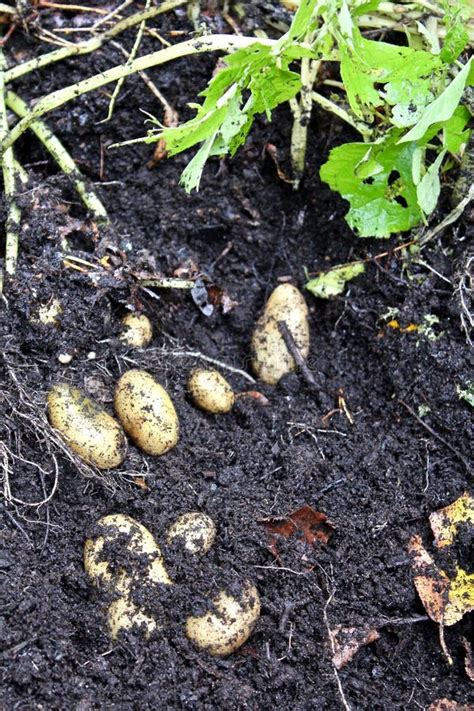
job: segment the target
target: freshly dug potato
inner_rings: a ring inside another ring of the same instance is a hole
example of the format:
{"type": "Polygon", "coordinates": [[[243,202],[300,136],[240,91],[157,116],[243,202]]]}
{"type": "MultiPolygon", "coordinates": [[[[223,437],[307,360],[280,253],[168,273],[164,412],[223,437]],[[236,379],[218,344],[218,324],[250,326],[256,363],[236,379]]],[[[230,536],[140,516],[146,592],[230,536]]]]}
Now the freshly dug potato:
{"type": "Polygon", "coordinates": [[[126,344],[131,347],[144,348],[149,344],[153,336],[153,331],[150,319],[144,314],[135,314],[131,313],[124,316],[121,320],[124,327],[123,331],[120,336],[120,339],[126,344]]]}
{"type": "Polygon", "coordinates": [[[144,612],[126,595],[118,598],[111,603],[107,612],[107,621],[110,637],[115,640],[121,631],[136,628],[140,628],[147,639],[157,628],[157,624],[155,620],[144,612]]]}
{"type": "Polygon", "coordinates": [[[109,561],[103,560],[103,550],[105,542],[112,542],[125,535],[127,540],[126,545],[128,551],[133,554],[148,557],[149,566],[146,577],[152,582],[168,584],[172,584],[163,562],[161,551],[152,534],[147,528],[131,517],[123,514],[111,514],[102,518],[98,523],[103,533],[95,539],[87,539],[84,546],[84,567],[89,576],[94,580],[111,587],[117,588],[120,586],[125,593],[127,579],[121,570],[115,577],[111,571],[109,561]]]}
{"type": "Polygon", "coordinates": [[[63,308],[59,299],[53,298],[49,303],[39,306],[31,318],[31,321],[35,323],[39,323],[46,325],[58,326],[60,317],[63,312],[63,308]]]}
{"type": "Polygon", "coordinates": [[[170,527],[168,531],[167,538],[168,544],[175,539],[181,539],[184,549],[191,554],[202,555],[209,551],[214,542],[216,534],[216,529],[213,520],[206,514],[199,512],[191,512],[180,515],[170,527]]]}
{"type": "Polygon", "coordinates": [[[246,581],[245,588],[240,599],[236,599],[222,590],[213,601],[215,612],[210,612],[198,617],[188,617],[186,624],[186,633],[189,639],[199,648],[215,656],[226,656],[237,650],[249,637],[260,615],[260,601],[257,589],[252,582],[246,581]]]}
{"type": "Polygon", "coordinates": [[[308,356],[310,340],[307,305],[300,291],[291,284],[282,284],[275,288],[269,298],[253,332],[251,344],[252,354],[252,366],[255,373],[260,379],[269,384],[275,384],[286,374],[295,370],[296,366],[295,362],[288,350],[278,327],[278,321],[284,321],[304,359],[308,356]]]}
{"type": "Polygon", "coordinates": [[[95,402],[79,389],[66,383],[60,383],[53,386],[48,392],[47,401],[48,414],[51,425],[61,433],[70,448],[83,459],[101,469],[113,468],[119,466],[125,458],[127,451],[127,445],[124,433],[118,422],[95,402]]]}
{"type": "Polygon", "coordinates": [[[191,373],[187,384],[187,388],[195,405],[207,412],[214,414],[228,413],[231,410],[235,402],[235,395],[229,383],[218,371],[211,369],[196,368],[191,373]]]}
{"type": "Polygon", "coordinates": [[[141,370],[133,369],[123,374],[117,383],[115,395],[115,411],[126,432],[140,448],[148,454],[157,455],[163,454],[175,446],[179,437],[179,425],[177,413],[167,391],[148,373],[141,370]]]}

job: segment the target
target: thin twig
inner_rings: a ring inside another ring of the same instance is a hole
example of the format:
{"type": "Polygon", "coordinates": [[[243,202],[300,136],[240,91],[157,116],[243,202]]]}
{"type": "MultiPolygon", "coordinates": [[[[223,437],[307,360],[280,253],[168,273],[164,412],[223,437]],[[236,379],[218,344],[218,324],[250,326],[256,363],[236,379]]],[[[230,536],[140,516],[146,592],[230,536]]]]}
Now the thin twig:
{"type": "Polygon", "coordinates": [[[434,437],[451,451],[456,457],[459,460],[463,463],[469,473],[471,469],[469,464],[460,452],[452,445],[445,439],[434,430],[420,417],[416,413],[407,403],[402,400],[398,400],[399,403],[405,407],[405,408],[416,421],[434,437]]]}
{"type": "Polygon", "coordinates": [[[306,363],[294,340],[292,335],[288,328],[287,324],[283,321],[278,321],[278,328],[287,348],[294,360],[305,381],[314,389],[319,389],[313,375],[306,363]]]}

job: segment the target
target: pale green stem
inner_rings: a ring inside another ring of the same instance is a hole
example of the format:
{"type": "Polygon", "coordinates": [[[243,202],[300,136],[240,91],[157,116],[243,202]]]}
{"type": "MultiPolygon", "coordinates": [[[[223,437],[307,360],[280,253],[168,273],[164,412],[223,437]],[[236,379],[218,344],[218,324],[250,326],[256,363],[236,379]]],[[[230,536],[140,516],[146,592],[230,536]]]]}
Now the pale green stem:
{"type": "MultiPolygon", "coordinates": [[[[39,140],[40,140],[64,173],[70,178],[73,183],[85,206],[95,220],[102,224],[108,222],[108,216],[105,208],[95,193],[89,189],[81,173],[77,168],[73,159],[59,140],[51,131],[44,122],[36,120],[29,126],[39,140]]],[[[22,118],[29,114],[29,106],[18,96],[13,91],[8,91],[6,95],[6,104],[16,115],[22,118]]]]}
{"type": "MultiPolygon", "coordinates": [[[[18,170],[19,165],[15,159],[12,147],[4,151],[2,158],[2,168],[4,187],[4,192],[7,204],[7,216],[5,228],[6,243],[5,250],[5,272],[13,277],[16,271],[18,257],[20,233],[21,211],[14,197],[17,191],[17,182],[24,179],[24,169],[18,170]]],[[[0,46],[0,133],[3,138],[8,136],[9,130],[5,97],[5,60],[3,52],[0,46]]]]}
{"type": "Polygon", "coordinates": [[[350,125],[356,130],[365,138],[369,138],[372,134],[372,130],[363,124],[355,121],[346,111],[335,103],[325,97],[314,91],[312,93],[312,100],[320,105],[324,109],[332,113],[350,125]]]}
{"type": "Polygon", "coordinates": [[[160,65],[182,57],[208,52],[221,51],[229,52],[256,44],[268,46],[275,46],[278,42],[274,40],[257,40],[252,37],[248,37],[229,35],[216,35],[207,37],[195,38],[141,57],[128,64],[117,66],[75,84],[53,92],[39,100],[32,109],[9,133],[1,145],[1,150],[5,151],[29,128],[34,121],[45,114],[86,93],[97,89],[122,77],[160,65]]]}
{"type": "Polygon", "coordinates": [[[51,64],[73,56],[87,54],[96,50],[101,47],[104,43],[126,30],[134,26],[180,6],[185,5],[187,0],[165,0],[161,5],[139,12],[116,23],[113,27],[96,37],[92,38],[86,42],[76,45],[69,45],[40,56],[11,68],[5,72],[5,80],[7,83],[33,71],[47,66],[51,64]]]}
{"type": "MultiPolygon", "coordinates": [[[[301,62],[301,85],[300,99],[297,105],[293,102],[291,105],[294,113],[294,117],[292,130],[290,151],[293,171],[293,184],[294,190],[298,188],[304,172],[307,144],[308,127],[310,120],[312,108],[312,88],[316,78],[321,62],[304,57],[301,62]]],[[[306,41],[311,44],[313,37],[307,36],[306,41]]]]}

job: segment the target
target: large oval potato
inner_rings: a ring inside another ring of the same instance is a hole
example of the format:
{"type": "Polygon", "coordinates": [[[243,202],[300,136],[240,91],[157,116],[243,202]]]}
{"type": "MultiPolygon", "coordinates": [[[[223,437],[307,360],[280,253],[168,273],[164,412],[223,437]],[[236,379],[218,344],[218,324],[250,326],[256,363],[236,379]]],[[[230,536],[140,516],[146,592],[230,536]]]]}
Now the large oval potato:
{"type": "Polygon", "coordinates": [[[144,314],[137,314],[131,313],[124,316],[121,320],[124,328],[119,338],[127,345],[132,347],[143,348],[149,344],[153,336],[153,329],[150,319],[144,314]]]}
{"type": "Polygon", "coordinates": [[[254,584],[250,581],[246,581],[241,597],[237,599],[222,590],[212,602],[216,612],[210,612],[198,617],[188,617],[186,624],[186,633],[188,637],[198,648],[215,656],[226,656],[237,650],[249,637],[260,615],[260,600],[258,592],[254,584]]]}
{"type": "Polygon", "coordinates": [[[176,445],[179,437],[179,423],[177,414],[171,399],[165,389],[146,371],[134,369],[123,374],[117,383],[114,403],[116,413],[126,432],[137,445],[145,452],[152,455],[161,455],[168,451],[176,445]]]}
{"type": "Polygon", "coordinates": [[[203,410],[212,414],[221,414],[229,412],[232,408],[235,402],[235,396],[231,386],[228,382],[218,371],[211,369],[195,368],[190,375],[187,384],[187,388],[191,396],[194,403],[203,410]]]}
{"type": "Polygon", "coordinates": [[[303,296],[297,288],[290,284],[282,284],[275,288],[268,300],[262,314],[258,320],[253,333],[251,343],[253,369],[258,378],[269,384],[275,384],[286,374],[296,369],[295,361],[287,348],[278,326],[278,321],[284,321],[293,339],[303,358],[306,358],[309,352],[310,339],[308,317],[308,309],[303,296]]]}
{"type": "Polygon", "coordinates": [[[170,527],[167,534],[167,542],[170,543],[176,539],[181,540],[184,548],[187,552],[197,555],[202,555],[209,551],[214,542],[216,534],[216,530],[214,522],[208,515],[200,512],[189,512],[181,515],[176,520],[170,527]]]}
{"type": "Polygon", "coordinates": [[[126,582],[122,570],[118,571],[114,578],[109,561],[104,560],[103,548],[106,542],[112,543],[124,536],[126,543],[126,549],[133,555],[142,556],[148,563],[148,569],[145,575],[150,581],[157,583],[172,584],[163,562],[161,551],[152,534],[146,527],[128,515],[120,514],[111,514],[100,519],[98,523],[102,534],[95,538],[86,540],[84,547],[84,568],[91,578],[113,588],[124,587],[126,582]]]}
{"type": "Polygon", "coordinates": [[[124,433],[118,422],[91,399],[81,390],[66,383],[60,383],[53,386],[49,391],[47,397],[47,404],[48,414],[51,425],[61,433],[70,448],[83,459],[101,469],[113,468],[119,466],[125,458],[127,451],[127,445],[124,433]]]}

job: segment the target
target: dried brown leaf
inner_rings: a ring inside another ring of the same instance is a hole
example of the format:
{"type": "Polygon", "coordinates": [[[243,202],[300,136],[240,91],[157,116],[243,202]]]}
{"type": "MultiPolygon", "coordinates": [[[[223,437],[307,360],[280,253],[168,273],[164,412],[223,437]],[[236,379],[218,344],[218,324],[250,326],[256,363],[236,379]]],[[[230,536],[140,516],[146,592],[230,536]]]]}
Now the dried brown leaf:
{"type": "Polygon", "coordinates": [[[360,627],[346,627],[339,625],[330,631],[331,644],[334,652],[332,662],[338,671],[351,661],[360,648],[373,642],[379,639],[380,635],[376,628],[368,626],[360,627]]]}

